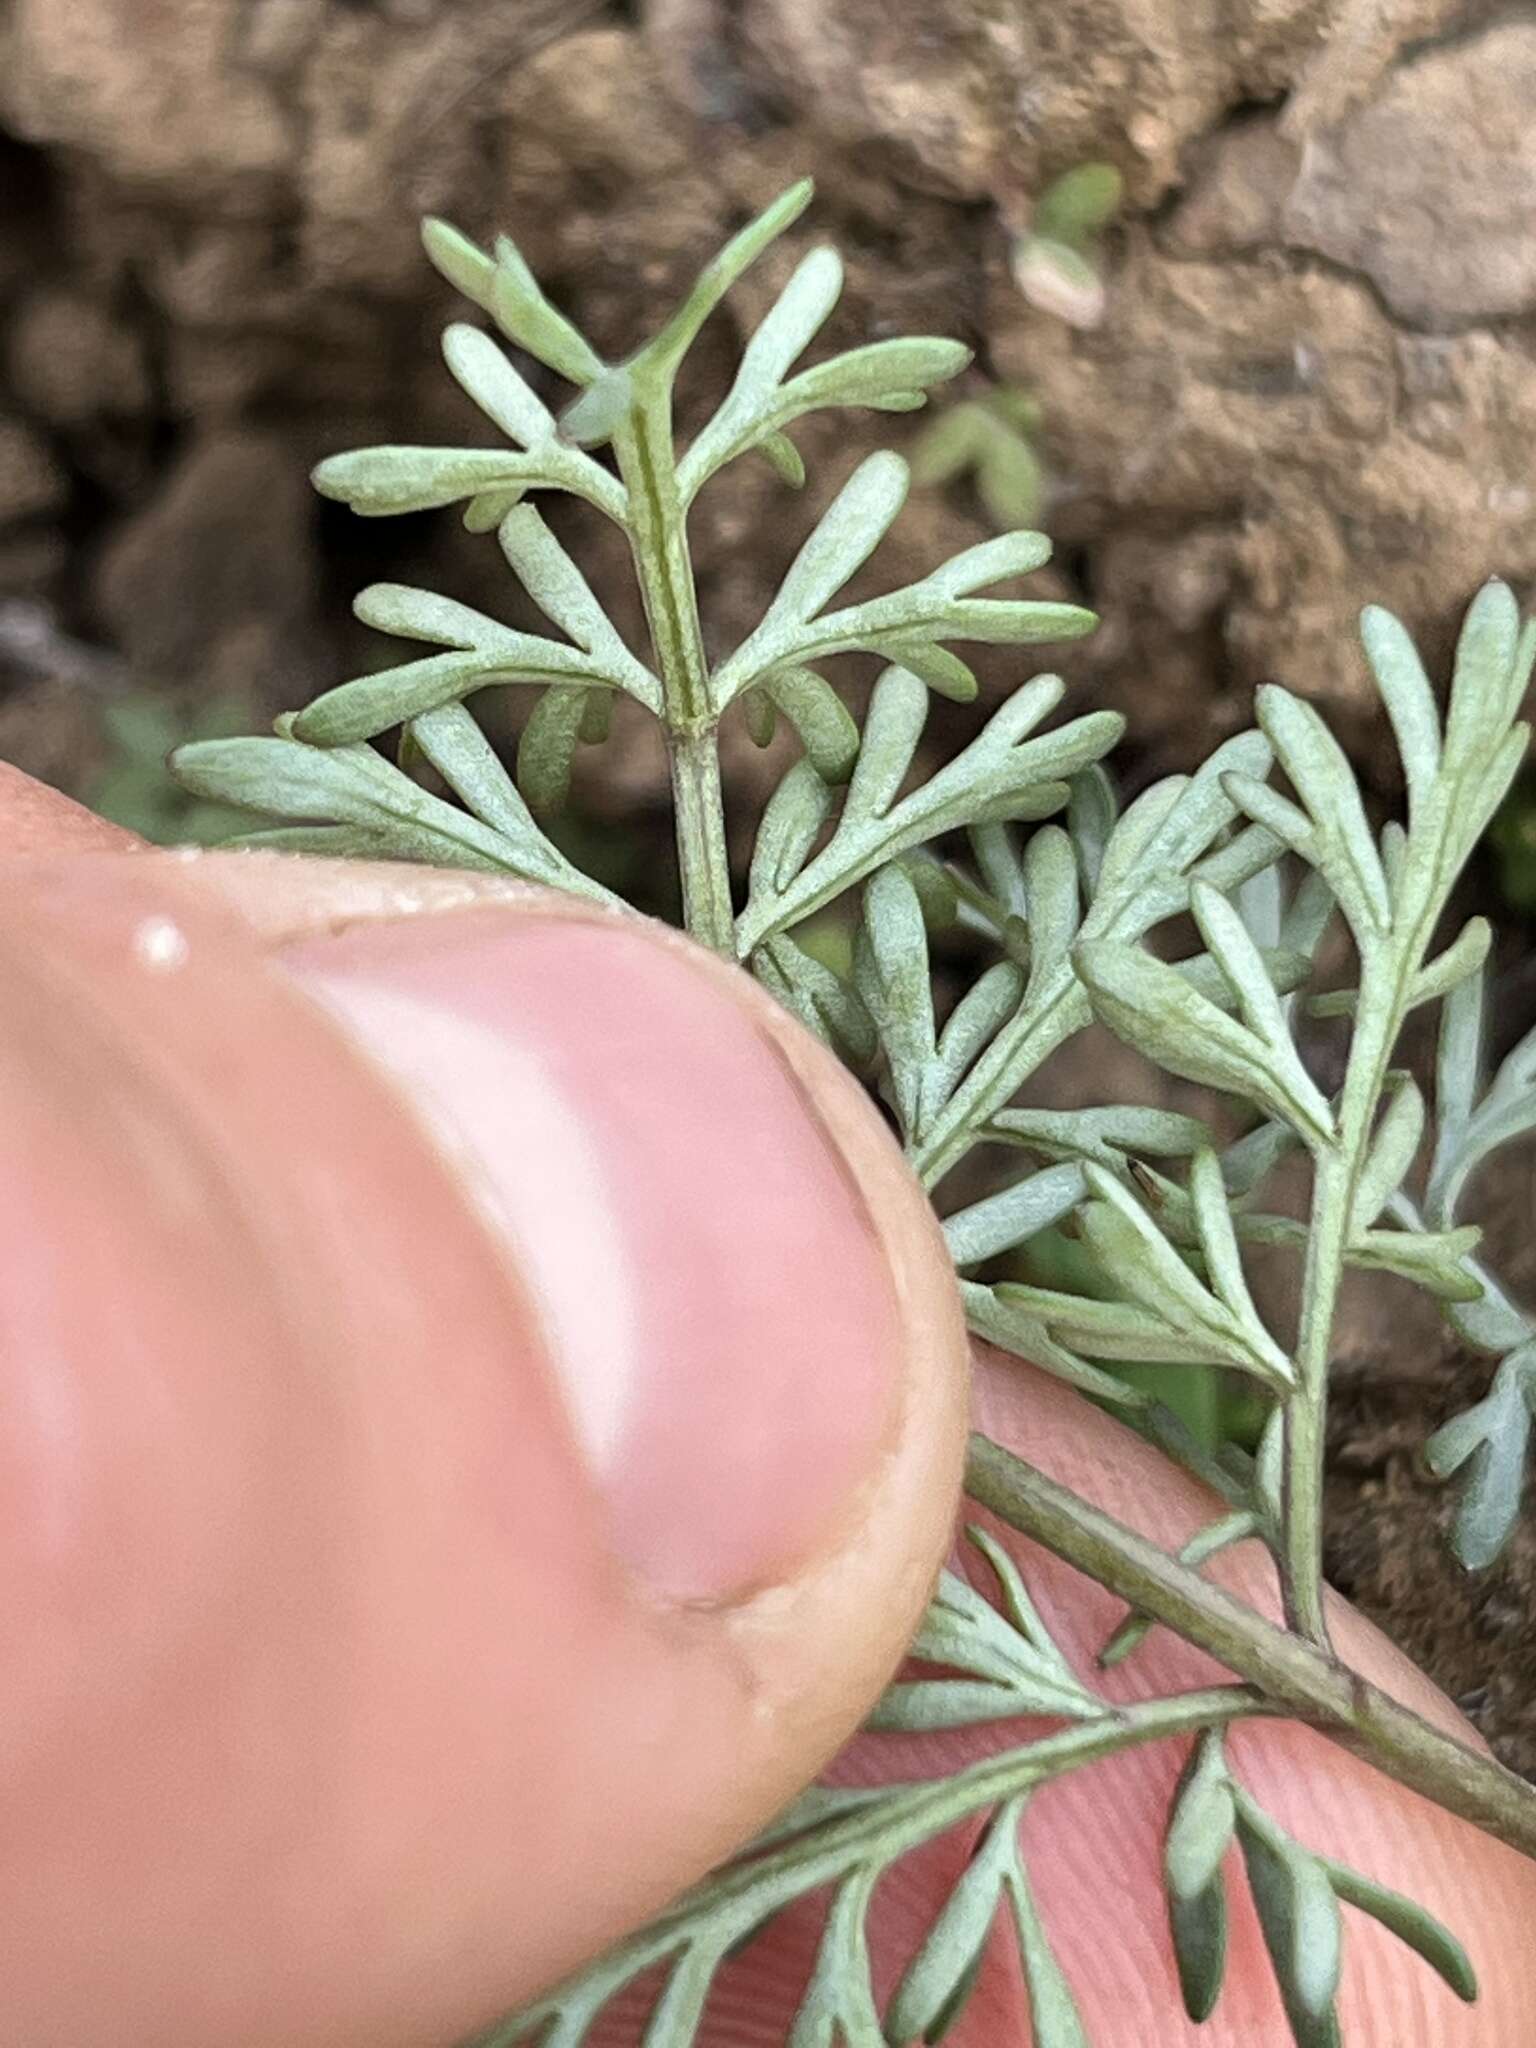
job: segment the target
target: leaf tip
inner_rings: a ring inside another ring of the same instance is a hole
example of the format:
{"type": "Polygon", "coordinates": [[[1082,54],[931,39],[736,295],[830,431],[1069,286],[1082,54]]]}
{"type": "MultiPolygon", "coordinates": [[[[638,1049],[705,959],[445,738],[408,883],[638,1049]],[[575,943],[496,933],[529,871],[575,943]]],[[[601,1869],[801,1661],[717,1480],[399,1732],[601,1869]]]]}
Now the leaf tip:
{"type": "Polygon", "coordinates": [[[850,484],[861,477],[866,481],[889,481],[893,487],[899,484],[904,493],[910,481],[910,466],[902,455],[891,449],[881,449],[869,455],[850,478],[850,484]]]}
{"type": "Polygon", "coordinates": [[[1262,726],[1265,712],[1272,714],[1290,699],[1291,694],[1282,684],[1267,682],[1258,685],[1253,693],[1256,712],[1262,726]]]}
{"type": "Polygon", "coordinates": [[[333,501],[347,502],[353,494],[349,482],[349,457],[343,453],[322,459],[310,471],[310,483],[317,493],[333,501]]]}

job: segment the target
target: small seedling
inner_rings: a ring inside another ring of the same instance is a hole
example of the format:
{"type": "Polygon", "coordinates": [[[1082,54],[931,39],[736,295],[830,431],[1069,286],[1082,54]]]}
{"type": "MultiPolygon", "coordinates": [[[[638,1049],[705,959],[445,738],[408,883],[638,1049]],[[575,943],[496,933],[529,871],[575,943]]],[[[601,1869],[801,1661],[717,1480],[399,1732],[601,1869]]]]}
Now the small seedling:
{"type": "Polygon", "coordinates": [[[910,453],[912,480],[917,487],[944,485],[965,475],[974,475],[976,492],[991,522],[1002,531],[1031,526],[1041,514],[1045,496],[1045,474],[1033,440],[1041,419],[1038,403],[1025,392],[1001,386],[983,396],[948,405],[914,441],[910,453]]]}
{"type": "Polygon", "coordinates": [[[1028,231],[1015,239],[1012,254],[1013,275],[1024,297],[1039,309],[1054,314],[1075,327],[1093,328],[1103,320],[1106,302],[1099,248],[1100,236],[1119,210],[1124,192],[1120,173],[1108,163],[1088,162],[1064,173],[1048,186],[1036,204],[1028,231]]]}
{"type": "Polygon", "coordinates": [[[840,293],[841,265],[829,247],[807,252],[744,350],[733,388],[686,450],[673,440],[673,383],[691,341],[734,281],[809,203],[800,184],[730,241],[654,340],[610,364],[544,296],[511,241],[486,252],[438,221],[426,226],[428,255],[518,354],[474,324],[447,329],[447,366],[497,430],[484,448],[376,447],[323,462],[318,487],[368,516],[462,504],[555,629],[532,634],[423,589],[373,585],[358,615],[426,651],[326,692],[267,737],[194,742],[175,757],[190,790],[286,819],[253,844],[477,866],[623,906],[555,847],[539,821],[560,808],[577,746],[600,743],[620,691],[662,721],[670,755],[685,922],[700,943],[741,964],[880,1087],[914,1173],[936,1194],[972,1329],[1126,1415],[1211,1487],[1212,1523],[1175,1559],[984,1436],[971,1441],[971,1496],[1125,1603],[1104,1661],[1131,1656],[1150,1626],[1169,1627],[1232,1674],[1230,1682],[1118,1706],[1061,1652],[1009,1554],[973,1529],[974,1579],[946,1572],[903,1675],[874,1712],[874,1730],[933,1731],[1043,1717],[1049,1729],[922,1781],[810,1792],[748,1851],[640,1933],[485,2037],[578,2048],[637,1979],[655,1988],[650,2048],[689,2048],[726,1959],[808,1893],[829,1899],[817,1958],[785,2037],[791,2048],[939,2041],[960,2013],[997,1924],[1016,1941],[1039,2048],[1083,2048],[1084,2026],[1035,1901],[1017,1821],[1040,1786],[1137,1745],[1196,1739],[1167,1821],[1167,1916],[1189,2012],[1202,2019],[1221,1999],[1234,1842],[1298,2048],[1336,2043],[1343,1903],[1387,1926],[1463,1999],[1476,1987],[1460,1944],[1416,1904],[1292,1840],[1261,1807],[1221,1737],[1253,1717],[1296,1717],[1431,1801],[1536,1855],[1536,1790],[1378,1691],[1331,1648],[1322,1585],[1324,1431],[1339,1288],[1353,1268],[1428,1290],[1466,1343],[1498,1360],[1488,1396],[1434,1436],[1429,1463],[1464,1480],[1456,1545],[1471,1566],[1495,1556],[1517,1517],[1536,1378],[1536,1327],[1480,1262],[1460,1203],[1491,1151],[1536,1126],[1536,1033],[1485,1082],[1480,1054],[1487,924],[1440,932],[1456,880],[1526,757],[1520,713],[1536,644],[1504,585],[1487,584],[1468,611],[1443,707],[1400,623],[1368,609],[1363,647],[1406,771],[1407,819],[1373,830],[1348,760],[1314,707],[1280,686],[1259,692],[1256,725],[1121,809],[1104,765],[1122,722],[1103,710],[1052,723],[1066,686],[1053,674],[1025,681],[945,767],[913,781],[931,692],[968,702],[977,680],[954,644],[1071,641],[1094,623],[1075,605],[983,593],[1041,567],[1050,546],[1033,531],[1005,532],[887,595],[839,600],[902,508],[909,473],[894,453],[859,462],[808,537],[758,626],[716,659],[706,649],[688,548],[688,508],[721,469],[755,452],[797,484],[796,420],[834,406],[907,412],[969,359],[952,340],[881,340],[797,369],[840,293]],[[1223,1142],[1199,1117],[1131,1103],[1048,1110],[1050,1058],[1096,1018],[1156,1067],[1229,1098],[1243,1135],[1223,1142]],[[871,1979],[867,1916],[876,1885],[909,1851],[972,1820],[976,1847],[881,2001],[871,1979]],[[791,726],[802,749],[762,814],[742,901],[728,865],[718,731],[729,716],[791,726]],[[566,490],[616,524],[629,540],[651,644],[631,649],[532,499],[566,490]],[[1112,1367],[1123,1359],[1217,1368],[1253,1389],[1257,1448],[1212,1450],[1112,1367]],[[1068,1231],[1113,1285],[1106,1294],[989,1278],[993,1261],[1051,1230],[1068,1231]],[[929,921],[949,913],[991,948],[992,959],[941,1023],[929,963],[929,921]],[[1284,1592],[1283,1623],[1215,1588],[1200,1567],[1239,1539],[1269,1548],[1284,1592]],[[512,779],[465,700],[506,684],[536,693],[512,779]],[[1277,1326],[1257,1305],[1245,1270],[1252,1246],[1294,1259],[1296,1313],[1277,1326]],[[1439,1069],[1427,1094],[1395,1060],[1408,1015],[1439,1007],[1439,1069]],[[850,651],[885,662],[861,726],[823,674],[850,651]],[[950,1176],[979,1149],[1023,1167],[1001,1190],[956,1208],[950,1176]],[[1296,1043],[1309,1011],[1338,1035],[1336,1092],[1320,1087],[1296,1043]],[[1313,962],[1340,927],[1355,961],[1350,987],[1311,994],[1313,962]],[[431,794],[376,747],[395,728],[453,794],[431,794]],[[828,907],[854,899],[852,947],[800,943],[828,907]],[[1277,1171],[1302,1166],[1309,1191],[1300,1215],[1267,1202],[1277,1171]],[[531,357],[577,388],[556,412],[518,365],[531,357]]]}

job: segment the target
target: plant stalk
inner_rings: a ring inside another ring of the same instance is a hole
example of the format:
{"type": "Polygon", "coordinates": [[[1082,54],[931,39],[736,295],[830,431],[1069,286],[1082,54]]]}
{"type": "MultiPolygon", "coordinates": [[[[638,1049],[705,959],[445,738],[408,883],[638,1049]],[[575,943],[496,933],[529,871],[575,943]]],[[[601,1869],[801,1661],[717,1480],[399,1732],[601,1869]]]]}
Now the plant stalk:
{"type": "MultiPolygon", "coordinates": [[[[726,1939],[744,1939],[775,1913],[819,1886],[838,1883],[857,1869],[878,1872],[957,1822],[1100,1759],[1158,1741],[1186,1737],[1271,1711],[1245,1686],[1219,1686],[1128,1706],[982,1759],[949,1776],[883,1787],[868,1807],[827,1821],[709,1877],[695,1894],[686,1894],[661,1918],[606,1953],[594,1968],[605,1973],[613,1990],[684,1947],[701,1896],[726,1939]]],[[[558,1988],[476,2043],[476,2048],[511,2048],[543,2014],[562,2010],[558,1988]]]]}
{"type": "Polygon", "coordinates": [[[992,1442],[976,1434],[972,1437],[966,1484],[969,1494],[1025,1534],[1220,1661],[1279,1709],[1313,1726],[1396,1780],[1536,1860],[1536,1787],[1437,1729],[1347,1668],[1326,1650],[1280,1628],[1161,1549],[992,1442]]]}
{"type": "Polygon", "coordinates": [[[1337,1145],[1318,1159],[1314,1181],[1295,1360],[1299,1384],[1286,1406],[1283,1440],[1282,1525],[1279,1558],[1284,1608],[1289,1627],[1326,1650],[1329,1640],[1323,1600],[1324,1474],[1332,1337],[1350,1238],[1352,1207],[1371,1144],[1373,1121],[1403,1018],[1405,992],[1423,945],[1388,942],[1385,952],[1363,965],[1355,1031],[1339,1105],[1337,1145]]]}
{"type": "Polygon", "coordinates": [[[648,389],[644,379],[633,409],[613,434],[613,449],[629,495],[631,548],[662,687],[685,925],[691,936],[726,959],[736,959],[735,918],[731,892],[718,753],[718,718],[712,698],[686,531],[686,510],[677,484],[669,386],[648,389]]]}
{"type": "Polygon", "coordinates": [[[736,959],[735,927],[724,826],[723,801],[716,727],[712,724],[699,732],[668,731],[668,746],[686,929],[698,940],[730,961],[736,959]]]}
{"type": "Polygon", "coordinates": [[[1279,1559],[1284,1610],[1289,1628],[1326,1650],[1329,1640],[1323,1601],[1323,1496],[1328,1380],[1337,1296],[1342,1280],[1352,1186],[1351,1160],[1342,1147],[1324,1156],[1317,1164],[1304,1268],[1296,1356],[1298,1386],[1287,1401],[1283,1426],[1282,1523],[1279,1559]]]}
{"type": "Polygon", "coordinates": [[[923,1138],[908,1149],[909,1164],[927,1189],[933,1190],[976,1142],[977,1127],[1009,1101],[1052,1052],[1088,1020],[1088,1003],[1072,967],[1061,967],[1035,999],[1021,1007],[984,1050],[923,1138]]]}

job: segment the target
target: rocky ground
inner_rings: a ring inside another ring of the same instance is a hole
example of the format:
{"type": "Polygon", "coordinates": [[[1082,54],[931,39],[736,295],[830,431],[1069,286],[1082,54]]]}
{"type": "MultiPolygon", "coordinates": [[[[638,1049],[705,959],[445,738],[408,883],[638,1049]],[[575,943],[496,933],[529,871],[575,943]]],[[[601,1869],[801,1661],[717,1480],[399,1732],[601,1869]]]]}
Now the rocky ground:
{"type": "MultiPolygon", "coordinates": [[[[345,614],[349,591],[372,575],[409,575],[504,608],[493,555],[443,518],[364,526],[313,501],[303,478],[319,455],[363,440],[471,439],[475,423],[434,357],[449,296],[419,258],[416,216],[440,211],[479,235],[505,226],[601,349],[620,350],[649,328],[711,245],[794,176],[815,172],[822,199],[739,296],[749,320],[813,237],[833,235],[848,255],[849,286],[831,333],[842,343],[910,329],[958,333],[977,350],[967,393],[1022,386],[1035,396],[1059,586],[1094,603],[1105,625],[1069,664],[1079,699],[1120,705],[1134,724],[1133,773],[1182,764],[1246,720],[1252,684],[1275,675],[1326,705],[1383,795],[1394,779],[1351,634],[1363,598],[1397,607],[1436,650],[1485,573],[1536,580],[1536,142],[1536,16],[1478,0],[1261,0],[1179,7],[1162,0],[629,0],[0,0],[0,753],[79,789],[101,764],[103,706],[133,689],[167,690],[183,704],[234,691],[263,716],[378,655],[345,614]],[[1084,329],[1022,295],[1009,255],[1050,178],[1089,159],[1121,170],[1128,202],[1105,247],[1103,318],[1084,329]]],[[[1536,1768],[1531,1541],[1467,1603],[1428,1538],[1408,1445],[1477,1378],[1431,1331],[1405,1363],[1400,1323],[1348,1342],[1335,1475],[1339,1576],[1418,1648],[1526,1768],[1536,1768]]],[[[724,647],[754,619],[813,508],[745,464],[701,504],[696,546],[710,633],[724,647]]],[[[637,858],[654,854],[660,759],[640,734],[624,734],[586,766],[589,809],[640,821],[637,858]]],[[[917,493],[880,572],[895,581],[989,530],[969,484],[917,493]]],[[[814,504],[869,447],[917,427],[855,417],[804,435],[814,504]]],[[[722,326],[701,363],[695,403],[706,403],[737,338],[722,326]]],[[[607,534],[576,533],[606,591],[623,577],[607,534]]],[[[765,772],[744,745],[731,763],[742,790],[765,772]]],[[[1528,1179],[1499,1201],[1529,1215],[1528,1179]]]]}

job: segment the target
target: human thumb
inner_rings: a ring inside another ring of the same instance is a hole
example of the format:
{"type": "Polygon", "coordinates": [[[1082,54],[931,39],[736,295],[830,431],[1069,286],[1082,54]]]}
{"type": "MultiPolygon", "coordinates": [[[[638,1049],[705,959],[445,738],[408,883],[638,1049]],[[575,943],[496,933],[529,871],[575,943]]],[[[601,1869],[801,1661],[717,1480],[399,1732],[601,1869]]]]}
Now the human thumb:
{"type": "Polygon", "coordinates": [[[753,1831],[850,1733],[901,1653],[948,1539],[964,1431],[964,1337],[936,1226],[878,1118],[833,1060],[739,975],[657,928],[488,881],[250,857],[50,852],[34,840],[0,892],[0,1357],[9,1387],[0,1430],[0,1593],[8,1650],[0,1686],[0,2038],[14,2042],[422,2044],[460,2037],[643,1918],[753,1831]]]}

